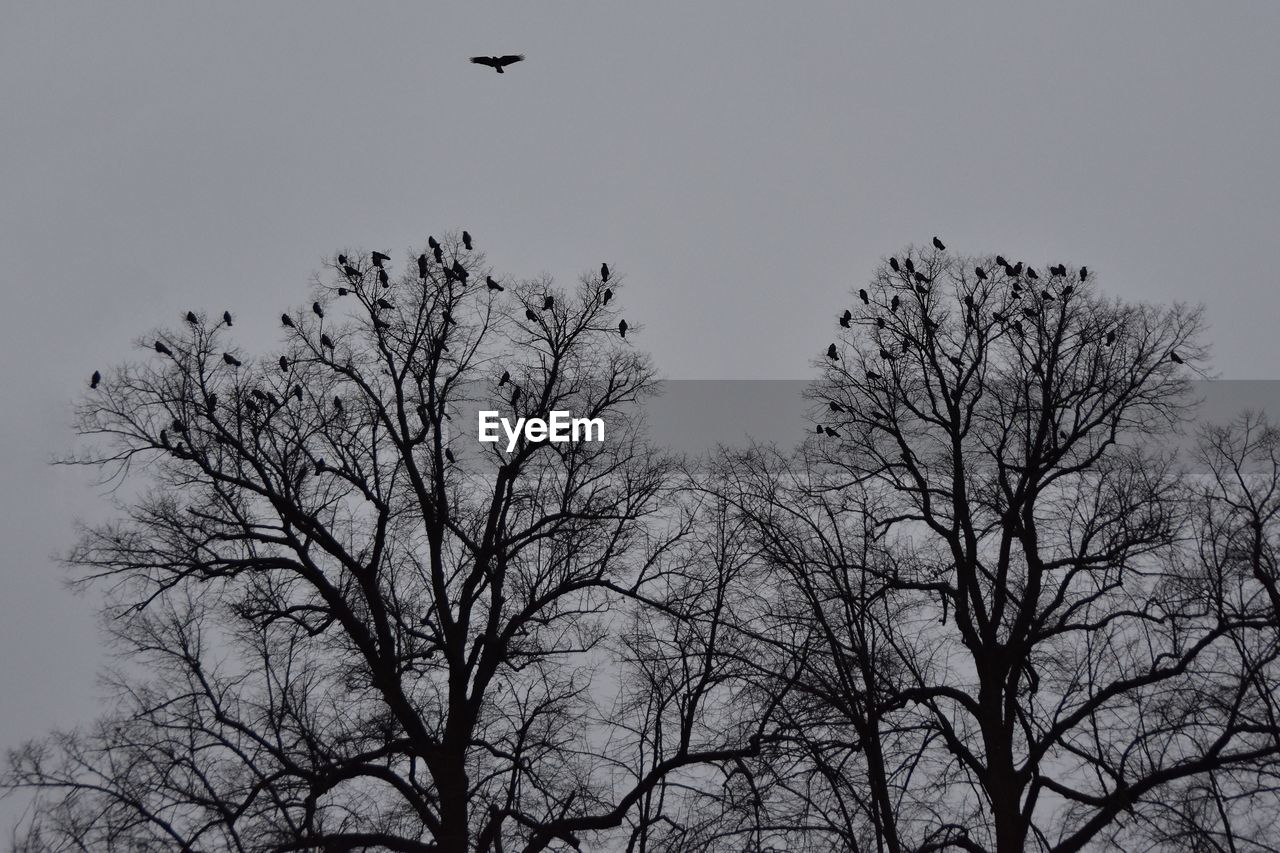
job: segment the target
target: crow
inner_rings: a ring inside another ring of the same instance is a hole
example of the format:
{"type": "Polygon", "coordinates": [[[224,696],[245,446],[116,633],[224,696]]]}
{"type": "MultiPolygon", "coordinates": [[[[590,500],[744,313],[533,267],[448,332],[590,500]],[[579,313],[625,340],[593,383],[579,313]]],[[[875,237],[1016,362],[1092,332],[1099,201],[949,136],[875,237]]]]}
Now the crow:
{"type": "Polygon", "coordinates": [[[1111,330],[1107,332],[1106,338],[1106,342],[1109,347],[1114,344],[1117,336],[1115,330],[1111,330]]]}
{"type": "Polygon", "coordinates": [[[827,358],[833,361],[837,361],[839,357],[836,345],[835,343],[831,343],[826,353],[827,358]]]}
{"type": "Polygon", "coordinates": [[[883,317],[877,317],[876,322],[877,328],[882,329],[886,328],[886,323],[883,317]]]}
{"type": "Polygon", "coordinates": [[[1038,274],[1034,268],[1027,266],[1026,273],[1029,278],[1034,280],[1039,278],[1038,274]]]}
{"type": "Polygon", "coordinates": [[[380,298],[376,300],[375,304],[379,309],[390,310],[394,308],[394,304],[384,298],[380,298]]]}
{"type": "Polygon", "coordinates": [[[606,288],[603,295],[603,299],[602,304],[606,306],[613,296],[613,292],[611,288],[606,288]]]}
{"type": "Polygon", "coordinates": [[[296,328],[294,322],[286,312],[281,315],[281,321],[284,326],[292,328],[296,328]]]}
{"type": "Polygon", "coordinates": [[[1079,278],[1081,282],[1086,281],[1088,277],[1088,271],[1087,267],[1081,267],[1079,273],[1079,278]]]}
{"type": "Polygon", "coordinates": [[[896,273],[900,272],[900,266],[898,261],[896,257],[891,257],[889,263],[892,270],[896,273]]]}
{"type": "Polygon", "coordinates": [[[322,474],[326,469],[326,463],[324,458],[318,458],[315,463],[315,474],[318,475],[322,474]]]}
{"type": "Polygon", "coordinates": [[[608,282],[610,277],[610,271],[607,263],[602,263],[600,270],[601,278],[602,282],[608,282]]]}
{"type": "Polygon", "coordinates": [[[231,312],[227,311],[224,311],[223,316],[223,320],[225,324],[229,327],[233,325],[231,312]]]}
{"type": "Polygon", "coordinates": [[[469,251],[472,250],[472,238],[468,231],[464,230],[462,233],[462,238],[465,249],[469,251]]]}
{"type": "Polygon", "coordinates": [[[223,352],[223,361],[228,365],[234,367],[240,367],[242,363],[235,357],[229,353],[223,352]]]}
{"type": "Polygon", "coordinates": [[[554,295],[544,295],[543,304],[543,310],[549,310],[553,308],[554,304],[554,295]]]}
{"type": "Polygon", "coordinates": [[[882,375],[874,371],[867,371],[866,374],[867,379],[872,382],[878,382],[882,380],[882,375]]]}
{"type": "Polygon", "coordinates": [[[864,289],[859,289],[858,293],[859,297],[864,304],[869,305],[869,297],[868,292],[864,289]]]}
{"type": "Polygon", "coordinates": [[[840,438],[840,433],[836,430],[829,427],[824,427],[823,429],[826,436],[834,438],[840,438]]]}
{"type": "Polygon", "coordinates": [[[517,386],[513,386],[513,389],[510,400],[510,404],[513,408],[516,405],[521,395],[521,389],[517,386]]]}
{"type": "Polygon", "coordinates": [[[382,252],[374,251],[371,255],[371,260],[374,266],[382,270],[384,261],[390,260],[390,256],[382,252]]]}
{"type": "Polygon", "coordinates": [[[850,322],[852,318],[852,314],[850,310],[846,309],[840,317],[838,321],[840,326],[844,328],[850,328],[850,322]]]}
{"type": "Polygon", "coordinates": [[[941,251],[945,251],[945,246],[940,239],[935,235],[932,240],[933,245],[937,250],[941,251]]]}
{"type": "Polygon", "coordinates": [[[529,321],[537,322],[538,318],[538,314],[531,308],[526,308],[525,316],[529,321]]]}
{"type": "Polygon", "coordinates": [[[468,277],[470,273],[456,260],[455,260],[452,267],[453,274],[465,285],[468,277]]]}
{"type": "Polygon", "coordinates": [[[344,254],[338,254],[337,258],[339,265],[346,267],[349,263],[347,256],[344,254]]]}
{"type": "Polygon", "coordinates": [[[358,270],[348,264],[343,264],[343,273],[349,278],[353,279],[357,278],[361,275],[358,270]]]}
{"type": "Polygon", "coordinates": [[[381,285],[385,287],[389,286],[389,277],[387,272],[385,269],[379,268],[378,273],[378,280],[381,285]]]}
{"type": "Polygon", "coordinates": [[[340,297],[348,295],[351,291],[346,288],[341,286],[337,288],[337,292],[340,297]]]}
{"type": "Polygon", "coordinates": [[[975,267],[975,273],[976,277],[980,280],[986,280],[987,276],[986,272],[980,267],[975,267]]]}
{"type": "Polygon", "coordinates": [[[1074,287],[1070,285],[1067,285],[1063,287],[1061,294],[1064,299],[1068,298],[1074,291],[1074,287]]]}
{"type": "Polygon", "coordinates": [[[289,368],[289,361],[287,357],[282,354],[279,358],[279,364],[281,371],[287,372],[289,368]]]}
{"type": "Polygon", "coordinates": [[[504,74],[504,67],[524,60],[526,56],[522,55],[485,56],[475,56],[470,58],[470,63],[482,65],[493,68],[498,74],[504,74]]]}
{"type": "Polygon", "coordinates": [[[455,463],[456,459],[451,449],[446,448],[444,453],[446,460],[450,463],[455,463]]]}
{"type": "Polygon", "coordinates": [[[90,389],[96,389],[99,385],[102,377],[100,371],[95,370],[91,376],[90,385],[90,389]]]}
{"type": "Polygon", "coordinates": [[[819,434],[819,435],[823,434],[823,426],[819,424],[815,426],[815,434],[819,434]]]}
{"type": "Polygon", "coordinates": [[[879,354],[880,358],[887,361],[891,361],[893,359],[893,355],[885,348],[881,347],[878,354],[879,354]]]}
{"type": "Polygon", "coordinates": [[[334,343],[327,334],[322,334],[320,339],[322,347],[326,347],[330,349],[334,349],[334,343]]]}
{"type": "Polygon", "coordinates": [[[510,381],[510,374],[508,370],[504,370],[499,380],[498,387],[502,387],[503,385],[510,381]]]}
{"type": "Polygon", "coordinates": [[[915,274],[915,268],[913,262],[909,257],[905,261],[905,266],[908,273],[915,274]]]}
{"type": "Polygon", "coordinates": [[[892,298],[890,305],[891,311],[896,314],[900,304],[900,300],[899,296],[895,294],[892,298]]]}
{"type": "Polygon", "coordinates": [[[318,301],[313,303],[312,310],[319,318],[323,319],[324,315],[323,308],[318,301]]]}
{"type": "Polygon", "coordinates": [[[335,411],[340,414],[343,412],[343,404],[342,400],[338,395],[333,398],[334,407],[335,411]]]}
{"type": "Polygon", "coordinates": [[[995,261],[997,265],[1007,268],[1009,266],[1007,260],[1001,255],[997,255],[995,261]]]}
{"type": "Polygon", "coordinates": [[[292,389],[292,393],[295,398],[301,402],[303,399],[303,389],[301,384],[295,384],[294,388],[292,389]]]}
{"type": "Polygon", "coordinates": [[[829,407],[832,412],[841,413],[845,411],[844,407],[835,401],[829,401],[829,407]]]}
{"type": "Polygon", "coordinates": [[[1017,276],[1021,274],[1023,270],[1023,263],[1024,262],[1020,261],[1012,267],[1011,275],[1017,276]]]}
{"type": "Polygon", "coordinates": [[[495,291],[500,292],[504,291],[504,287],[497,282],[490,276],[486,276],[486,282],[487,288],[491,291],[495,291]]]}
{"type": "Polygon", "coordinates": [[[964,303],[969,309],[973,309],[975,306],[975,302],[973,296],[970,294],[966,294],[963,299],[964,303]]]}
{"type": "Polygon", "coordinates": [[[428,259],[425,253],[419,255],[417,261],[419,276],[420,279],[425,279],[428,274],[428,259]]]}
{"type": "Polygon", "coordinates": [[[625,338],[628,327],[627,321],[625,319],[621,319],[618,326],[621,338],[625,338]]]}
{"type": "Polygon", "coordinates": [[[1184,359],[1175,351],[1171,351],[1169,355],[1171,361],[1178,365],[1184,364],[1184,359]]]}
{"type": "Polygon", "coordinates": [[[195,325],[199,323],[199,319],[195,313],[191,311],[188,311],[185,316],[186,321],[191,324],[195,325]]]}
{"type": "Polygon", "coordinates": [[[157,340],[154,345],[155,351],[163,355],[172,356],[172,351],[164,344],[160,341],[157,340]]]}
{"type": "Polygon", "coordinates": [[[432,236],[429,235],[428,240],[428,245],[433,251],[441,248],[441,246],[437,240],[432,236]]]}
{"type": "Polygon", "coordinates": [[[441,246],[437,243],[433,248],[433,256],[437,263],[443,263],[443,254],[441,246]]]}

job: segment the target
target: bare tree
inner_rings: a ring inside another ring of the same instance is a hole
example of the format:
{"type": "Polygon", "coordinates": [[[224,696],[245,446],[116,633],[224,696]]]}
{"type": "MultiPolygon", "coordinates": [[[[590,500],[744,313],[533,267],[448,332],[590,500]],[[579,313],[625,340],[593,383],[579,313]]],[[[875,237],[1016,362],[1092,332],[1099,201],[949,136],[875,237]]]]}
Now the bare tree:
{"type": "Polygon", "coordinates": [[[653,801],[677,775],[738,760],[757,748],[720,672],[716,615],[690,602],[714,600],[723,580],[688,557],[694,513],[671,499],[677,467],[645,442],[626,409],[652,391],[653,369],[618,333],[617,282],[586,276],[573,294],[555,290],[549,280],[498,283],[479,253],[451,238],[394,280],[385,255],[339,256],[317,285],[313,307],[283,316],[283,348],[257,359],[234,349],[226,324],[197,317],[142,343],[153,356],[110,373],[79,407],[79,429],[89,449],[74,459],[123,484],[120,520],[87,530],[69,558],[81,583],[110,594],[106,621],[121,663],[110,679],[116,704],[91,728],[56,735],[12,753],[6,785],[38,792],[24,844],[41,850],[292,850],[507,851],[635,844],[659,815],[653,801]],[[461,413],[474,406],[541,418],[556,409],[607,421],[605,442],[567,444],[523,440],[510,454],[474,443],[461,413]],[[642,668],[647,679],[620,682],[615,672],[642,668]]]}
{"type": "MultiPolygon", "coordinates": [[[[803,456],[793,461],[760,453],[725,458],[715,490],[734,503],[756,532],[761,562],[773,571],[774,604],[765,643],[800,672],[786,681],[791,736],[765,754],[778,778],[773,805],[796,850],[820,836],[811,849],[1073,851],[1111,839],[1172,838],[1196,809],[1248,810],[1244,794],[1266,789],[1277,753],[1275,608],[1261,606],[1274,576],[1269,566],[1248,572],[1248,587],[1220,582],[1204,500],[1169,442],[1190,413],[1188,378],[1204,358],[1197,310],[1107,302],[1084,272],[949,255],[938,246],[885,263],[845,317],[812,394],[818,428],[803,456]]],[[[1257,541],[1236,546],[1263,566],[1257,541]]]]}

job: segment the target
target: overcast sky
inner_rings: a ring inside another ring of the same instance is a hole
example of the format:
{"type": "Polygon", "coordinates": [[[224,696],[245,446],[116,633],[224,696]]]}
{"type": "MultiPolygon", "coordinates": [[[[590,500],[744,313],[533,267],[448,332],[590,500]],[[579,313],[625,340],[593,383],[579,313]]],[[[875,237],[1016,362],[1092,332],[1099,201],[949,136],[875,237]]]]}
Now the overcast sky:
{"type": "Polygon", "coordinates": [[[468,227],[498,270],[519,277],[548,272],[568,282],[605,260],[627,276],[626,315],[666,376],[681,378],[804,378],[828,339],[830,321],[882,256],[937,234],[959,252],[999,251],[1036,263],[1089,264],[1106,291],[1129,299],[1207,301],[1216,370],[1230,378],[1275,378],[1280,297],[1274,258],[1280,230],[1280,3],[1015,4],[681,3],[359,4],[80,4],[7,4],[0,23],[0,238],[4,300],[0,318],[0,538],[0,746],[88,716],[97,653],[90,604],[62,592],[52,555],[72,540],[74,519],[103,505],[78,477],[46,463],[72,446],[68,406],[94,369],[134,356],[133,339],[188,310],[234,311],[244,340],[270,340],[280,310],[300,302],[321,259],[344,247],[389,249],[398,263],[431,232],[468,227]],[[524,52],[529,59],[501,76],[465,61],[470,54],[524,52]]]}

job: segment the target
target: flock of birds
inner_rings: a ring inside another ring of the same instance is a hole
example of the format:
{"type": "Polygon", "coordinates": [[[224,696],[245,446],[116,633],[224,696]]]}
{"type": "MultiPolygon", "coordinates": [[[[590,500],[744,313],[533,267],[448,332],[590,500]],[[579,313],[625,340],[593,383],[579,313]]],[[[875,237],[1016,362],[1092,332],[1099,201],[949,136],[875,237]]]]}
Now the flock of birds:
{"type": "MultiPolygon", "coordinates": [[[[1011,282],[1010,294],[1014,300],[1020,299],[1024,288],[1036,295],[1042,304],[1070,298],[1075,291],[1075,284],[1063,284],[1056,297],[1049,288],[1042,288],[1037,295],[1035,283],[1042,278],[1036,269],[1021,261],[1012,264],[1001,255],[997,255],[994,262],[1011,282]]],[[[900,262],[897,257],[890,257],[888,266],[896,274],[906,279],[919,295],[929,294],[933,279],[915,267],[913,260],[909,257],[900,262]]],[[[1011,328],[1021,336],[1026,334],[1021,319],[996,311],[991,314],[994,320],[1011,328]]],[[[963,296],[966,311],[965,324],[972,326],[977,305],[972,294],[963,296]]],[[[1069,273],[1065,263],[1047,267],[1050,278],[1066,279],[1069,273]]],[[[855,314],[846,308],[837,318],[838,325],[845,329],[851,329],[855,314]]],[[[817,424],[815,434],[836,438],[841,437],[839,431],[827,425],[817,424]]],[[[838,345],[833,341],[826,350],[826,358],[834,364],[841,360],[838,345]]],[[[888,303],[889,313],[896,314],[901,306],[901,297],[895,293],[888,303]]],[[[882,345],[878,353],[882,361],[890,364],[897,357],[882,345]]],[[[990,271],[976,265],[973,276],[979,281],[987,281],[990,271]]],[[[858,299],[866,306],[871,306],[871,296],[864,287],[858,290],[858,299]]],[[[1103,338],[1107,347],[1114,345],[1117,339],[1117,331],[1110,329],[1103,338]]],[[[1168,359],[1177,365],[1185,364],[1184,360],[1174,349],[1168,353],[1168,359]]],[[[1082,266],[1078,271],[1078,282],[1083,283],[1089,280],[1088,266],[1082,266]]],[[[846,408],[836,401],[828,401],[828,407],[834,413],[846,412],[846,408]]],[[[926,315],[923,322],[930,333],[937,329],[938,323],[926,315]]],[[[883,381],[882,374],[868,369],[866,376],[871,382],[883,381]]],[[[944,252],[947,246],[935,235],[931,245],[939,252],[944,252]]],[[[884,330],[888,324],[882,315],[874,319],[877,330],[884,330]]],[[[947,356],[948,360],[958,369],[963,362],[956,356],[947,356]]],[[[1032,372],[1042,376],[1044,370],[1038,362],[1032,365],[1032,372]]],[[[910,338],[903,336],[903,353],[908,352],[911,344],[910,338]]],[[[1023,312],[1030,316],[1036,311],[1026,307],[1023,312]]]]}
{"type": "MultiPolygon", "coordinates": [[[[337,264],[350,285],[337,287],[339,297],[349,295],[363,281],[366,274],[374,271],[379,285],[385,288],[391,285],[385,264],[392,259],[388,253],[375,251],[370,254],[371,268],[362,273],[344,253],[337,256],[337,264]]],[[[450,265],[445,263],[443,246],[432,235],[427,239],[431,256],[442,271],[446,282],[468,283],[471,274],[456,257],[450,265]]],[[[270,393],[254,388],[244,402],[246,407],[253,415],[261,412],[264,405],[274,411],[281,403],[270,393]]],[[[384,295],[372,300],[375,330],[379,331],[390,328],[390,324],[378,317],[376,312],[395,307],[384,295]]],[[[182,443],[171,445],[166,429],[159,432],[160,443],[181,459],[189,456],[182,443]]],[[[516,406],[522,390],[512,382],[510,371],[503,371],[497,387],[512,384],[511,405],[516,406]]],[[[431,274],[431,259],[424,253],[417,258],[418,278],[424,280],[431,274]]],[[[154,352],[169,357],[175,356],[172,349],[158,338],[153,344],[154,352]]],[[[241,368],[243,362],[230,352],[222,352],[222,360],[228,367],[241,368]]],[[[503,292],[505,287],[486,274],[485,284],[490,293],[503,292]]],[[[601,283],[607,286],[611,278],[611,271],[607,263],[601,263],[599,272],[601,283]]],[[[89,381],[90,389],[98,389],[104,379],[100,370],[94,370],[89,381]]],[[[552,310],[556,304],[553,294],[543,294],[541,311],[552,310]]],[[[335,350],[335,343],[325,332],[319,337],[322,350],[335,350]]],[[[464,230],[461,236],[464,249],[469,252],[474,247],[471,233],[464,230]]],[[[280,322],[285,328],[296,329],[297,325],[289,313],[282,313],[280,322]]],[[[201,318],[193,311],[187,311],[184,319],[192,326],[200,326],[201,318]]],[[[324,306],[317,300],[311,304],[312,312],[323,321],[325,315],[324,306]]],[[[526,307],[525,316],[529,321],[541,323],[541,316],[531,307],[526,307]]],[[[601,294],[601,305],[607,305],[614,295],[611,287],[606,286],[601,294]]],[[[625,319],[620,319],[617,327],[619,335],[625,340],[629,326],[625,319]]],[[[288,356],[280,355],[278,361],[281,371],[286,372],[291,368],[288,356]]],[[[290,393],[300,401],[305,397],[302,386],[296,384],[290,393]]],[[[187,432],[187,425],[175,420],[171,427],[181,435],[187,432]]],[[[223,311],[222,323],[229,327],[234,325],[231,311],[223,311]]],[[[217,406],[217,395],[210,393],[207,397],[207,406],[211,411],[217,406]]],[[[334,410],[341,416],[343,408],[342,397],[334,396],[334,410]]],[[[446,323],[454,322],[446,308],[442,316],[446,323]]],[[[445,455],[449,462],[455,461],[452,451],[446,448],[445,455]]],[[[316,461],[317,473],[325,467],[324,459],[316,461]]],[[[419,406],[419,414],[425,418],[424,406],[419,406]]]]}

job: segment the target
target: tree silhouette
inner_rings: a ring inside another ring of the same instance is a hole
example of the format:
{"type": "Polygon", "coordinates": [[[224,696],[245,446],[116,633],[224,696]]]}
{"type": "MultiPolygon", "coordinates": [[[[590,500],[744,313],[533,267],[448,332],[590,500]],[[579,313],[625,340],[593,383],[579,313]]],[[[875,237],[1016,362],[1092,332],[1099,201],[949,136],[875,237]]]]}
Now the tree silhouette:
{"type": "Polygon", "coordinates": [[[1257,526],[1227,523],[1232,536],[1255,532],[1234,547],[1250,569],[1222,577],[1222,525],[1209,509],[1242,506],[1222,474],[1215,501],[1176,456],[1170,440],[1190,411],[1188,375],[1204,359],[1198,311],[1107,302],[1086,281],[1055,273],[1031,286],[1022,265],[960,258],[934,248],[882,266],[839,339],[838,358],[819,358],[823,375],[810,392],[824,428],[797,458],[760,451],[723,457],[713,486],[754,530],[761,564],[772,574],[773,604],[750,625],[761,639],[763,670],[784,674],[790,737],[777,739],[756,764],[770,779],[763,818],[742,813],[727,831],[754,824],[780,849],[1072,851],[1107,840],[1129,850],[1144,842],[1198,849],[1184,829],[1212,809],[1218,838],[1247,836],[1229,819],[1271,799],[1278,729],[1275,576],[1267,547],[1276,529],[1270,509],[1253,511],[1257,526]]]}
{"type": "Polygon", "coordinates": [[[691,516],[667,500],[679,470],[647,444],[624,410],[653,390],[650,361],[619,338],[600,277],[589,277],[527,322],[523,312],[553,290],[549,279],[489,289],[484,257],[446,238],[438,258],[392,281],[367,258],[343,255],[316,289],[314,308],[286,314],[281,351],[254,357],[235,348],[226,328],[198,323],[159,333],[165,353],[117,370],[79,406],[79,429],[91,447],[74,462],[100,467],[107,480],[131,478],[121,520],[89,530],[69,557],[82,582],[109,591],[108,629],[126,663],[111,678],[118,704],[91,729],[31,744],[12,755],[7,785],[40,792],[24,843],[33,849],[527,851],[574,846],[622,825],[624,838],[654,816],[653,795],[673,774],[751,754],[750,731],[734,723],[713,673],[720,664],[713,616],[691,610],[717,583],[686,550],[691,516]],[[512,454],[467,440],[460,413],[473,403],[523,417],[561,409],[607,420],[607,441],[564,445],[522,440],[512,454]],[[523,392],[511,406],[498,374],[523,392]],[[662,661],[642,659],[637,650],[660,648],[662,661]]]}

